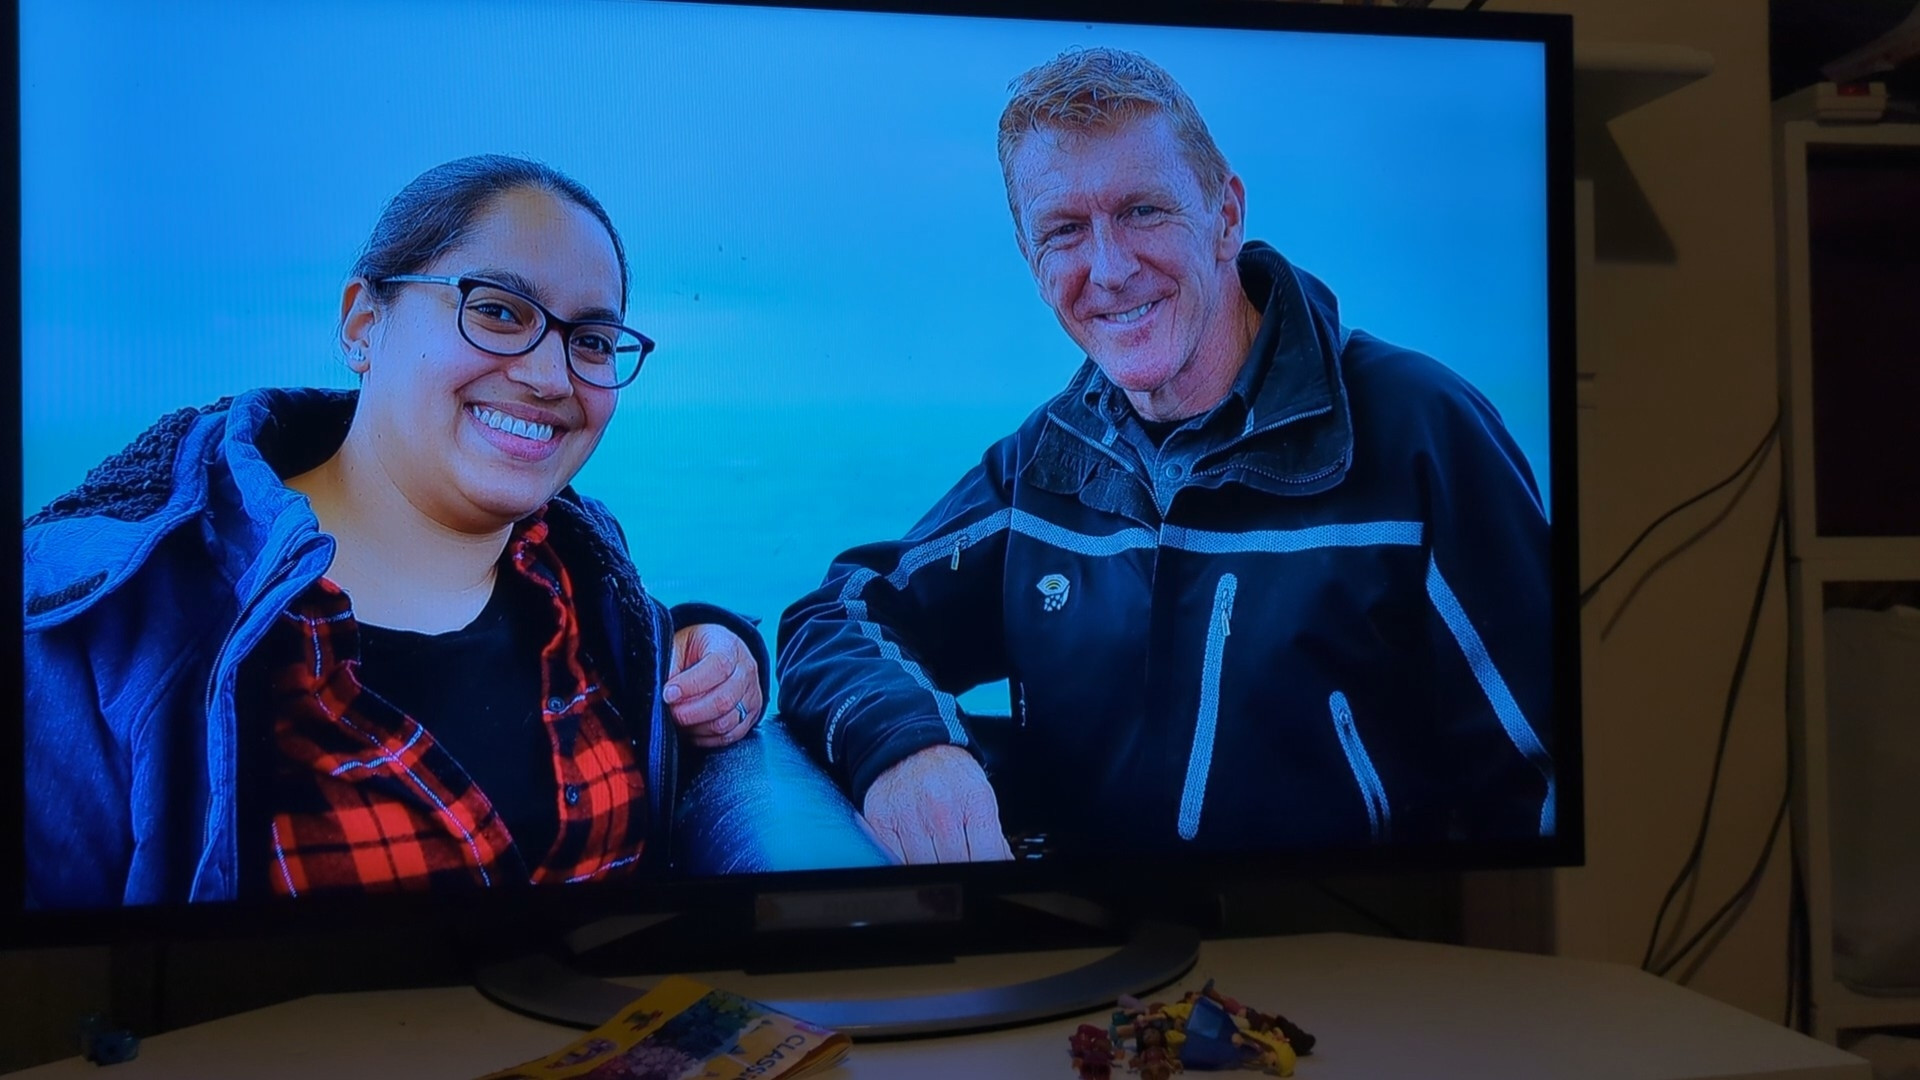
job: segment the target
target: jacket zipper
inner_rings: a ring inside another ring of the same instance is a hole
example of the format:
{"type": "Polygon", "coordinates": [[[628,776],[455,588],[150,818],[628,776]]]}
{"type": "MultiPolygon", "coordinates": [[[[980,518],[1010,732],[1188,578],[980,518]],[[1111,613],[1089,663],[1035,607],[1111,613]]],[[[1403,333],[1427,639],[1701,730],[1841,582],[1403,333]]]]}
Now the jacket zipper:
{"type": "Polygon", "coordinates": [[[298,558],[297,552],[294,557],[285,561],[256,595],[256,599],[240,609],[223,636],[208,677],[204,700],[204,712],[211,716],[215,702],[215,695],[219,674],[225,664],[228,648],[241,625],[245,623],[262,598],[269,593],[283,581],[298,558]]]}
{"type": "Polygon", "coordinates": [[[1237,588],[1237,577],[1227,572],[1218,580],[1203,658],[1201,690],[1196,727],[1180,801],[1177,829],[1182,840],[1193,840],[1197,835],[1214,748],[1218,716],[1222,660],[1237,588]]]}
{"type": "Polygon", "coordinates": [[[963,551],[1000,531],[995,529],[984,536],[971,535],[970,530],[981,523],[977,522],[975,524],[961,528],[953,536],[954,545],[949,562],[950,570],[959,571],[963,551]]]}
{"type": "Polygon", "coordinates": [[[1330,695],[1329,705],[1334,727],[1365,804],[1373,841],[1380,842],[1388,840],[1390,832],[1390,810],[1384,786],[1360,738],[1348,700],[1343,692],[1335,691],[1330,695]]]}
{"type": "MultiPolygon", "coordinates": [[[[1241,440],[1265,434],[1296,422],[1327,414],[1333,410],[1331,404],[1289,415],[1264,426],[1242,433],[1241,440]]],[[[1335,462],[1310,474],[1277,478],[1283,483],[1301,485],[1314,483],[1345,468],[1349,463],[1351,452],[1351,442],[1335,462]]]]}
{"type": "MultiPolygon", "coordinates": [[[[214,718],[215,695],[220,673],[225,666],[229,648],[235,634],[268,595],[288,578],[294,567],[308,552],[302,548],[283,561],[270,579],[255,594],[255,599],[240,609],[222,639],[209,673],[204,699],[203,715],[210,726],[214,718]]],[[[235,738],[228,757],[237,767],[242,754],[238,742],[237,719],[238,705],[236,701],[235,708],[235,738]]],[[[237,828],[228,831],[235,850],[233,871],[238,874],[237,828]]],[[[190,899],[199,883],[201,874],[197,868],[190,885],[190,899]]],[[[238,813],[238,793],[229,789],[229,800],[235,803],[235,813],[238,813]]],[[[208,781],[210,798],[213,786],[211,776],[208,781]]]]}
{"type": "Polygon", "coordinates": [[[1302,476],[1280,478],[1283,483],[1301,485],[1314,483],[1347,467],[1350,462],[1350,450],[1344,451],[1336,462],[1313,473],[1302,476]]]}
{"type": "MultiPolygon", "coordinates": [[[[671,733],[674,723],[667,715],[662,696],[666,679],[664,667],[658,657],[663,645],[662,632],[666,630],[665,651],[670,657],[672,648],[672,632],[660,604],[649,597],[644,601],[649,625],[648,638],[657,656],[649,660],[651,685],[647,743],[648,800],[653,817],[652,828],[657,831],[648,840],[648,846],[657,849],[657,866],[675,866],[676,855],[673,843],[677,805],[672,793],[677,783],[677,737],[671,733]]],[[[613,598],[614,618],[620,619],[623,611],[610,582],[606,586],[606,595],[613,598]]]]}
{"type": "Polygon", "coordinates": [[[1062,428],[1119,464],[1126,473],[1136,479],[1140,479],[1140,474],[1132,464],[1106,446],[1070,425],[1060,421],[1053,420],[1062,428]]]}
{"type": "Polygon", "coordinates": [[[1329,404],[1285,416],[1263,426],[1242,432],[1241,439],[1251,438],[1299,421],[1327,414],[1332,411],[1332,405],[1329,404]]]}

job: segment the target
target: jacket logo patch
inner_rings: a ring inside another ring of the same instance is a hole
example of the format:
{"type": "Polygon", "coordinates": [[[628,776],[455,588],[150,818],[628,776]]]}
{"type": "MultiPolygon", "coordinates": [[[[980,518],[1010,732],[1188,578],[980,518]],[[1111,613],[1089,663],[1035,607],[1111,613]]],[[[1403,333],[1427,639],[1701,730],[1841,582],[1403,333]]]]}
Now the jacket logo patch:
{"type": "Polygon", "coordinates": [[[1036,586],[1037,590],[1043,595],[1043,610],[1051,612],[1060,610],[1068,600],[1070,593],[1070,584],[1066,577],[1060,574],[1049,574],[1040,579],[1036,586]]]}

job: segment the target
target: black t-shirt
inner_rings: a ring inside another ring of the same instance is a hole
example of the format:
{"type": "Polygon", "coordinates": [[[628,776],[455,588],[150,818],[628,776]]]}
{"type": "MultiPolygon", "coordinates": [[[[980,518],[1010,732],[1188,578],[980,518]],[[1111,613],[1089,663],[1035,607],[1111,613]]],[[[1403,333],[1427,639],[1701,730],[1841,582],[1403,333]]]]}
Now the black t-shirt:
{"type": "Polygon", "coordinates": [[[1163,448],[1167,438],[1172,432],[1186,423],[1186,418],[1163,421],[1152,421],[1136,416],[1136,420],[1155,448],[1163,448]]]}
{"type": "Polygon", "coordinates": [[[360,624],[360,683],[414,719],[461,765],[500,816],[529,869],[545,859],[560,829],[554,753],[542,716],[541,654],[553,631],[542,624],[542,598],[502,577],[481,613],[466,627],[438,635],[360,624]]]}

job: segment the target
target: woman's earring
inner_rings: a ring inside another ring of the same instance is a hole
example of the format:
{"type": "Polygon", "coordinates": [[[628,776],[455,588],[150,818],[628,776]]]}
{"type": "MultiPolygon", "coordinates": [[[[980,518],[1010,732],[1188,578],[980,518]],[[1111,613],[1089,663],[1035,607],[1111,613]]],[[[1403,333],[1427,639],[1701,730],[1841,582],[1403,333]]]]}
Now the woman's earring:
{"type": "Polygon", "coordinates": [[[350,366],[357,369],[364,366],[366,361],[366,356],[364,352],[361,348],[355,347],[349,355],[348,360],[350,366]]]}

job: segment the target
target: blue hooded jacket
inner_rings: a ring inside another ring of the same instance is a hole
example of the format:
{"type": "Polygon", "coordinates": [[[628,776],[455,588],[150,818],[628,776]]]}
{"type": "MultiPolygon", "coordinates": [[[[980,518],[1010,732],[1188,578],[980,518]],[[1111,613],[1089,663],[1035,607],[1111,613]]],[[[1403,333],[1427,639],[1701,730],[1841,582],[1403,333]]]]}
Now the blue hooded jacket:
{"type": "Polygon", "coordinates": [[[847,784],[857,805],[880,773],[934,744],[971,747],[986,766],[1009,828],[1044,832],[1058,848],[1145,853],[1181,849],[1347,849],[1372,843],[1526,839],[1554,832],[1554,773],[1550,750],[1553,662],[1549,528],[1530,469],[1487,399],[1441,363],[1341,325],[1332,293],[1257,241],[1241,253],[1241,282],[1263,321],[1233,393],[1212,411],[1175,428],[1159,449],[1145,442],[1124,398],[1089,360],[1065,389],[994,446],[902,540],[857,546],[834,561],[821,588],[788,608],[779,629],[780,705],[790,729],[847,784]],[[962,714],[954,695],[1003,678],[1011,681],[1011,724],[962,714]]]}
{"type": "MultiPolygon", "coordinates": [[[[304,497],[281,480],[322,463],[344,440],[358,396],[351,391],[257,390],[215,405],[172,413],[26,522],[24,583],[26,838],[28,905],[42,909],[230,899],[243,895],[241,845],[255,840],[238,825],[243,729],[236,709],[244,663],[274,617],[330,567],[334,548],[304,497]]],[[[651,806],[647,861],[660,866],[669,860],[678,744],[659,704],[674,622],[718,622],[739,634],[756,654],[764,681],[769,668],[759,633],[745,620],[704,604],[669,611],[645,594],[616,522],[601,505],[565,489],[547,505],[550,540],[573,579],[587,644],[624,715],[647,729],[630,733],[646,764],[651,806]]]]}

